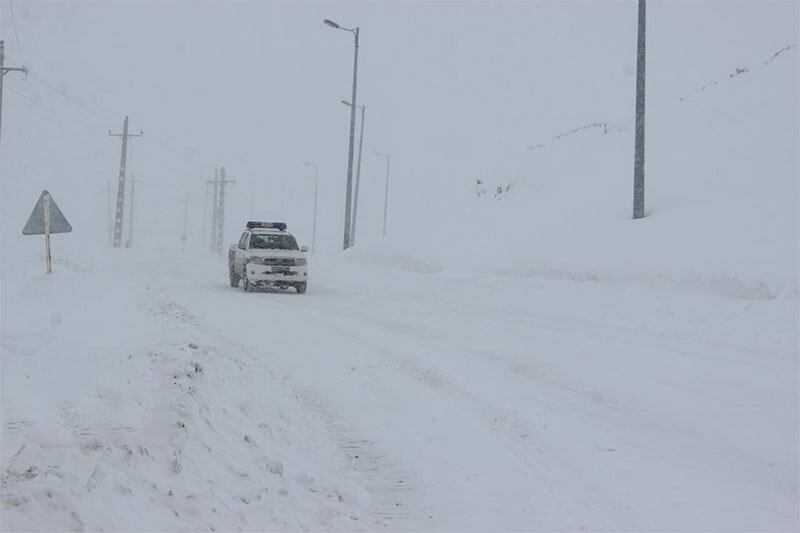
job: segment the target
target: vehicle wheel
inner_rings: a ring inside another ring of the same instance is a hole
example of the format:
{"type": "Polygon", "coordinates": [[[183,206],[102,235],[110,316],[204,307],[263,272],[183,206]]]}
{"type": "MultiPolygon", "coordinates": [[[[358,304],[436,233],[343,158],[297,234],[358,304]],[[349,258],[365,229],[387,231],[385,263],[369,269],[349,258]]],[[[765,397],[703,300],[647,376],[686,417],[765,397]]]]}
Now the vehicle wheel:
{"type": "Polygon", "coordinates": [[[307,286],[307,282],[299,282],[301,283],[296,283],[295,287],[298,294],[303,294],[306,292],[307,286]]]}
{"type": "Polygon", "coordinates": [[[229,268],[229,274],[231,287],[238,287],[240,281],[240,277],[236,274],[233,268],[229,268]]]}
{"type": "Polygon", "coordinates": [[[252,292],[253,288],[252,284],[249,281],[247,277],[246,272],[243,279],[243,288],[244,292],[252,292]]]}

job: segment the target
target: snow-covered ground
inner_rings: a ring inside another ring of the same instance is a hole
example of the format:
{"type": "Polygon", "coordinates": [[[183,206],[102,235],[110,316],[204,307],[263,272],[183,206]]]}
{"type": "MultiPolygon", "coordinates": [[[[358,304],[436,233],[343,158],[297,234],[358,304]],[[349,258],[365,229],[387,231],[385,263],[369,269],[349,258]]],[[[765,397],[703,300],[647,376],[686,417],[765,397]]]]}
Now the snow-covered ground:
{"type": "Polygon", "coordinates": [[[559,280],[441,270],[419,258],[354,253],[342,258],[313,258],[310,293],[245,292],[228,286],[225,262],[207,254],[82,248],[69,236],[55,236],[55,274],[44,275],[41,254],[29,239],[4,236],[2,274],[3,368],[2,526],[4,530],[234,530],[698,530],[787,531],[798,527],[798,308],[796,294],[767,299],[722,296],[684,287],[597,281],[559,280]]]}
{"type": "MultiPolygon", "coordinates": [[[[536,66],[543,56],[503,38],[496,49],[471,41],[484,19],[474,15],[461,43],[424,18],[442,61],[428,84],[399,63],[384,62],[399,77],[413,78],[403,90],[388,83],[372,86],[385,101],[364,99],[377,111],[366,149],[392,151],[392,188],[387,239],[378,240],[383,219],[383,166],[365,161],[356,248],[340,254],[343,183],[331,163],[321,168],[319,247],[311,257],[309,293],[247,292],[229,286],[225,259],[208,253],[201,181],[181,180],[140,144],[134,144],[131,166],[140,165],[134,247],[110,250],[105,241],[107,175],[114,178],[117,155],[92,138],[54,133],[47,122],[31,122],[17,101],[4,132],[2,217],[0,230],[0,344],[2,365],[0,530],[800,531],[798,43],[779,13],[797,14],[797,5],[653,3],[648,42],[647,218],[631,221],[632,119],[610,102],[629,102],[633,111],[633,68],[624,72],[628,60],[593,61],[589,46],[615,56],[608,42],[615,30],[585,15],[584,25],[551,28],[569,46],[547,55],[556,65],[584,58],[543,85],[536,66]],[[53,238],[54,274],[45,275],[42,238],[18,234],[41,189],[47,187],[76,230],[53,238]],[[530,87],[556,84],[565,94],[527,92],[525,101],[504,101],[517,75],[536,76],[530,87]],[[597,84],[595,100],[575,99],[577,85],[597,84]],[[419,104],[451,104],[453,120],[419,104]],[[496,173],[480,173],[477,161],[503,161],[496,173]],[[488,79],[471,101],[454,97],[488,79]],[[408,116],[414,128],[387,119],[386,111],[408,116]],[[462,64],[461,78],[439,67],[462,64]]],[[[227,203],[226,242],[235,242],[249,217],[284,219],[302,244],[311,244],[310,182],[292,169],[326,146],[343,163],[327,126],[338,120],[307,110],[293,135],[280,115],[258,115],[255,108],[284,101],[244,78],[233,85],[225,78],[225,104],[205,109],[195,152],[228,159],[230,177],[238,180],[227,203]]],[[[147,113],[180,124],[178,99],[193,117],[207,87],[183,80],[147,113]]],[[[293,121],[314,93],[334,86],[325,73],[276,85],[306,98],[283,102],[293,121]]],[[[160,21],[170,36],[183,30],[192,43],[198,32],[181,14],[171,22],[137,5],[121,3],[120,20],[160,21]]],[[[294,35],[282,17],[253,18],[251,31],[224,53],[257,72],[240,43],[269,34],[262,19],[294,35]]],[[[158,60],[192,70],[187,58],[210,57],[173,42],[178,60],[158,60]]],[[[487,39],[520,20],[549,24],[547,17],[496,19],[487,39]]],[[[38,33],[76,31],[54,14],[38,33]]],[[[289,35],[280,34],[294,70],[316,71],[295,58],[289,35]]],[[[406,39],[407,26],[391,17],[384,26],[406,39]]],[[[118,24],[90,23],[126,42],[118,24]]],[[[318,38],[296,34],[297,56],[318,38]]],[[[106,39],[86,37],[87,55],[106,39]]],[[[100,63],[103,76],[130,85],[100,63]]],[[[458,27],[458,19],[440,18],[443,29],[458,27]]],[[[169,91],[171,77],[150,89],[169,91]]]]}

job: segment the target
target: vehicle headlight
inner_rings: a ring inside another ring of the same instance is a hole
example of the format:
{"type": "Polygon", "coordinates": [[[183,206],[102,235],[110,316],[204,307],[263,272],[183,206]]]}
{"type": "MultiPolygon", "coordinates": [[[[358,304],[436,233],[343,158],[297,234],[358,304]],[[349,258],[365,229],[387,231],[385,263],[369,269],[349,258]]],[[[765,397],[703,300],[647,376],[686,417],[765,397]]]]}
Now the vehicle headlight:
{"type": "Polygon", "coordinates": [[[254,264],[260,265],[264,264],[264,262],[263,258],[257,257],[252,257],[249,259],[249,263],[254,264]]]}
{"type": "Polygon", "coordinates": [[[305,258],[298,258],[300,259],[296,259],[296,265],[300,266],[301,265],[306,265],[307,263],[307,259],[305,258]]]}

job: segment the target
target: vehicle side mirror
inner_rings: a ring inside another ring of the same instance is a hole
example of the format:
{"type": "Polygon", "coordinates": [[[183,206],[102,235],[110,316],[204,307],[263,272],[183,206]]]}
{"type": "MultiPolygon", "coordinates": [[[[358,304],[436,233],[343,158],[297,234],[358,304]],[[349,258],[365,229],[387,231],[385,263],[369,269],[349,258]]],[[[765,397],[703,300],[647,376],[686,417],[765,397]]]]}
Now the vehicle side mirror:
{"type": "Polygon", "coordinates": [[[300,251],[303,252],[308,252],[309,249],[308,246],[302,245],[300,251]]]}

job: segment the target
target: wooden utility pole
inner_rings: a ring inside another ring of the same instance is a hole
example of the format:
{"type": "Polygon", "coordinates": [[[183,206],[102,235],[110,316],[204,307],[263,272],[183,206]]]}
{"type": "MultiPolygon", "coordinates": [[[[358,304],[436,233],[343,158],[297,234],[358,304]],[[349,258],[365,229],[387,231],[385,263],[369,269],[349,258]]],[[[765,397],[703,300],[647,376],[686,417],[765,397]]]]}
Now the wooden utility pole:
{"type": "Polygon", "coordinates": [[[120,247],[123,217],[124,205],[125,177],[126,168],[127,146],[127,140],[131,137],[139,137],[143,136],[143,131],[138,134],[128,134],[128,117],[126,116],[124,121],[122,134],[114,134],[109,129],[108,136],[117,136],[122,138],[122,144],[118,184],[117,197],[113,243],[113,247],[120,247]]]}
{"type": "Polygon", "coordinates": [[[3,78],[7,72],[15,71],[19,71],[26,75],[28,71],[25,67],[6,67],[4,64],[4,41],[0,40],[0,129],[1,131],[2,113],[3,87],[3,78]]]}

